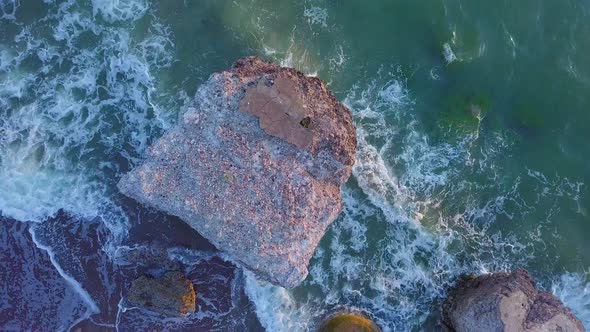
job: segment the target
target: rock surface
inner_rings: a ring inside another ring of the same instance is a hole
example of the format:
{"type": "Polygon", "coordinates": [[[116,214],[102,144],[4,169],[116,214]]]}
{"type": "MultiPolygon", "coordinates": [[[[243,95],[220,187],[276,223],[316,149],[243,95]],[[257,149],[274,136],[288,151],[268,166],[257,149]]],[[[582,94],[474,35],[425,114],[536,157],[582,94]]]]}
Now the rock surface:
{"type": "Polygon", "coordinates": [[[215,74],[198,90],[194,102],[178,125],[149,148],[144,162],[121,179],[119,189],[127,196],[181,218],[231,258],[252,270],[261,278],[285,287],[295,287],[307,276],[307,264],[322,236],[341,211],[340,187],[350,176],[355,157],[356,137],[351,114],[328,90],[322,80],[307,77],[294,69],[283,68],[255,57],[249,57],[237,61],[231,70],[215,74]]]}
{"type": "Polygon", "coordinates": [[[537,290],[535,283],[526,270],[519,269],[512,273],[498,273],[462,279],[457,287],[443,306],[443,322],[454,331],[461,332],[550,332],[548,331],[575,332],[585,331],[581,322],[556,297],[549,293],[537,290]]]}
{"type": "Polygon", "coordinates": [[[49,255],[45,250],[38,248],[31,234],[31,229],[36,223],[23,222],[2,216],[0,210],[0,331],[64,331],[78,320],[83,318],[90,308],[74,289],[60,274],[52,263],[49,255]]]}
{"type": "Polygon", "coordinates": [[[133,281],[126,300],[135,305],[169,316],[183,316],[194,312],[196,305],[196,297],[194,288],[192,282],[188,279],[180,271],[171,271],[158,278],[154,278],[150,276],[143,276],[133,281]]]}
{"type": "Polygon", "coordinates": [[[341,314],[338,314],[326,320],[322,325],[319,330],[319,332],[381,332],[381,329],[372,321],[368,318],[363,315],[355,313],[345,313],[341,314]]]}

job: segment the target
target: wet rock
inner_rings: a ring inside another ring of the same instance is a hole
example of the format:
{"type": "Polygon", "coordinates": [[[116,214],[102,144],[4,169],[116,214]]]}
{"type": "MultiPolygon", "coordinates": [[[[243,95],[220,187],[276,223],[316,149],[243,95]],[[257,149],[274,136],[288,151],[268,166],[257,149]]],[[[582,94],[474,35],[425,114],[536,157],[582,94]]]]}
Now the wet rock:
{"type": "Polygon", "coordinates": [[[135,310],[130,303],[123,303],[123,308],[118,317],[117,331],[126,331],[263,331],[255,314],[253,305],[249,300],[244,292],[241,271],[232,264],[216,256],[211,257],[203,256],[199,252],[180,250],[173,250],[173,255],[180,258],[188,264],[182,268],[185,274],[192,282],[196,290],[196,314],[186,316],[181,319],[173,317],[166,317],[154,311],[135,310]]]}
{"type": "Polygon", "coordinates": [[[322,80],[308,77],[290,68],[283,68],[255,57],[237,60],[231,70],[215,74],[198,90],[193,106],[188,109],[179,125],[151,146],[143,163],[121,179],[119,189],[127,196],[181,218],[232,259],[252,270],[261,278],[285,287],[295,287],[306,277],[308,262],[325,231],[341,211],[340,187],[349,178],[354,161],[356,137],[350,112],[328,91],[322,80]]]}
{"type": "Polygon", "coordinates": [[[163,276],[155,278],[150,276],[143,276],[133,281],[129,292],[127,296],[127,301],[132,304],[138,306],[160,313],[167,316],[183,316],[194,312],[196,306],[195,302],[196,298],[195,292],[192,281],[188,279],[179,271],[171,271],[165,273],[163,276]]]}
{"type": "Polygon", "coordinates": [[[341,313],[333,316],[326,320],[320,327],[319,332],[380,332],[381,330],[373,321],[363,315],[355,313],[341,313]]]}
{"type": "Polygon", "coordinates": [[[443,322],[454,331],[461,332],[475,332],[479,331],[486,332],[524,332],[528,331],[543,332],[556,331],[567,332],[574,332],[585,331],[580,321],[556,297],[549,293],[537,290],[535,283],[526,270],[519,269],[512,273],[499,273],[463,278],[443,306],[443,322]]]}
{"type": "Polygon", "coordinates": [[[34,223],[24,222],[4,217],[0,214],[0,331],[58,331],[67,330],[78,320],[87,316],[90,309],[88,305],[62,276],[53,264],[47,251],[39,248],[35,243],[30,232],[31,227],[34,223]]]}
{"type": "Polygon", "coordinates": [[[121,290],[125,288],[124,284],[127,276],[131,271],[124,271],[114,264],[108,254],[108,241],[114,236],[100,217],[88,219],[79,217],[60,209],[55,215],[40,222],[32,223],[31,232],[37,243],[53,254],[53,260],[65,274],[73,278],[92,309],[92,315],[88,318],[97,324],[107,326],[112,325],[117,316],[121,290]]]}

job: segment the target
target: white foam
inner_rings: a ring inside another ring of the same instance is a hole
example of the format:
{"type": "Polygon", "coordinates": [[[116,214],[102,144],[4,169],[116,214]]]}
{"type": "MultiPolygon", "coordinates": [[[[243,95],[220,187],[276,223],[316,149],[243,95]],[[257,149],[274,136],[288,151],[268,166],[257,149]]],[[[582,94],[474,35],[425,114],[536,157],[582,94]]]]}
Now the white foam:
{"type": "Polygon", "coordinates": [[[307,19],[308,23],[314,25],[318,25],[325,28],[327,27],[328,13],[327,9],[319,7],[313,7],[305,8],[304,11],[304,17],[307,19]]]}
{"type": "MultiPolygon", "coordinates": [[[[21,45],[26,45],[17,55],[1,50],[2,68],[7,69],[0,84],[0,108],[12,108],[12,112],[0,119],[0,180],[4,184],[0,190],[0,209],[4,214],[18,219],[39,220],[52,215],[61,208],[82,216],[92,217],[100,211],[115,210],[109,197],[113,189],[106,182],[112,179],[101,179],[103,170],[115,167],[109,159],[99,160],[111,153],[121,153],[128,158],[138,156],[147,146],[149,138],[173,121],[174,114],[164,115],[150,97],[155,85],[151,72],[172,64],[170,32],[155,20],[146,38],[135,43],[125,29],[101,25],[72,0],[53,7],[46,19],[53,24],[53,36],[42,40],[34,34],[35,26],[24,27],[14,39],[21,45]],[[42,64],[38,71],[22,70],[19,63],[30,57],[37,57],[42,64]],[[78,37],[88,32],[96,41],[92,48],[78,49],[78,37]],[[59,69],[66,58],[73,67],[67,72],[59,69]],[[35,78],[42,72],[48,78],[41,80],[35,78]],[[19,101],[19,107],[10,106],[15,100],[19,101]]],[[[137,18],[142,16],[147,8],[145,1],[93,1],[94,12],[113,19],[137,18]]],[[[120,223],[126,223],[122,215],[120,223]]],[[[41,20],[37,24],[48,24],[41,20]]]]}
{"type": "Polygon", "coordinates": [[[445,43],[443,46],[443,55],[447,64],[457,61],[457,57],[453,51],[450,44],[449,43],[445,43]]]}
{"type": "Polygon", "coordinates": [[[149,3],[145,0],[92,0],[93,12],[94,16],[99,15],[100,14],[107,22],[128,21],[133,21],[138,19],[145,15],[145,14],[149,8],[149,3]]]}
{"type": "Polygon", "coordinates": [[[20,4],[19,0],[0,0],[0,12],[3,14],[0,16],[0,20],[14,20],[16,19],[15,15],[18,8],[19,8],[20,4]]]}
{"type": "MultiPolygon", "coordinates": [[[[92,0],[92,14],[86,5],[73,0],[55,4],[47,1],[48,16],[28,26],[22,25],[22,30],[14,36],[15,44],[10,50],[0,48],[0,165],[0,210],[2,214],[16,219],[40,222],[62,209],[80,217],[93,218],[100,215],[109,228],[111,236],[102,250],[112,254],[127,233],[127,216],[118,204],[113,175],[121,167],[127,167],[125,160],[134,160],[145,150],[150,140],[174,121],[175,114],[163,111],[151,95],[156,89],[154,72],[171,64],[173,47],[170,31],[154,18],[148,33],[142,38],[132,38],[127,29],[103,23],[97,16],[111,23],[135,20],[145,15],[148,9],[147,1],[125,0],[108,1],[92,0]],[[29,59],[35,59],[36,67],[24,63],[29,59]],[[39,30],[49,30],[49,34],[38,34],[39,30]]],[[[86,316],[100,311],[88,292],[58,264],[59,259],[51,249],[38,243],[36,235],[30,230],[36,245],[48,253],[52,263],[63,278],[80,296],[89,308],[86,316]]],[[[0,8],[5,9],[6,0],[0,0],[0,8]]]]}
{"type": "Polygon", "coordinates": [[[565,273],[557,280],[553,282],[551,291],[568,307],[570,308],[577,318],[581,320],[586,329],[590,328],[590,283],[588,274],[578,273],[565,273]]]}
{"type": "Polygon", "coordinates": [[[38,248],[42,250],[46,251],[49,256],[50,260],[55,267],[57,271],[64,280],[79,294],[82,299],[88,306],[89,310],[86,317],[89,317],[91,314],[100,313],[100,310],[88,292],[82,287],[80,283],[66,273],[60,266],[57,262],[55,257],[55,253],[48,247],[41,244],[37,241],[35,231],[34,233],[33,228],[29,228],[30,233],[33,241],[38,248]]]}
{"type": "Polygon", "coordinates": [[[261,323],[267,331],[285,332],[290,331],[306,331],[310,321],[309,313],[306,312],[306,307],[298,304],[293,298],[289,291],[281,287],[277,287],[256,279],[254,275],[246,271],[245,274],[245,289],[250,300],[256,304],[256,311],[261,319],[261,323]]]}

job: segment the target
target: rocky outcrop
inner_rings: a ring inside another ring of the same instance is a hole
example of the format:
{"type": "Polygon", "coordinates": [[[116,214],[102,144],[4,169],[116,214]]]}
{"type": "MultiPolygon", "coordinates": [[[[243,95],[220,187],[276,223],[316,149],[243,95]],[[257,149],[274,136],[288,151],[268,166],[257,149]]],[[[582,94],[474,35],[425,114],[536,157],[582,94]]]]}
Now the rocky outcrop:
{"type": "Polygon", "coordinates": [[[526,270],[519,269],[512,273],[499,273],[463,278],[443,306],[443,321],[452,331],[463,332],[558,332],[576,332],[585,331],[581,323],[562,302],[550,293],[537,290],[535,283],[526,270]]]}
{"type": "Polygon", "coordinates": [[[196,305],[196,294],[192,282],[188,279],[179,271],[171,271],[158,278],[147,276],[142,276],[133,281],[126,299],[131,304],[151,310],[167,316],[183,316],[194,312],[196,305]]]}
{"type": "Polygon", "coordinates": [[[38,247],[31,233],[31,229],[36,223],[25,222],[3,217],[0,210],[0,331],[62,331],[84,317],[91,309],[70,283],[62,277],[52,262],[49,253],[45,250],[38,247]]]}
{"type": "Polygon", "coordinates": [[[381,329],[371,320],[363,315],[359,313],[340,313],[330,317],[323,323],[319,329],[319,332],[381,332],[381,329]]]}
{"type": "Polygon", "coordinates": [[[197,91],[193,106],[189,108],[178,125],[150,147],[144,162],[121,179],[119,189],[127,196],[181,218],[231,258],[255,272],[261,278],[285,287],[294,287],[306,277],[308,263],[322,236],[341,211],[340,187],[349,178],[354,161],[356,140],[351,114],[328,90],[320,79],[307,77],[294,69],[281,67],[255,57],[237,60],[231,70],[215,74],[197,91]]]}

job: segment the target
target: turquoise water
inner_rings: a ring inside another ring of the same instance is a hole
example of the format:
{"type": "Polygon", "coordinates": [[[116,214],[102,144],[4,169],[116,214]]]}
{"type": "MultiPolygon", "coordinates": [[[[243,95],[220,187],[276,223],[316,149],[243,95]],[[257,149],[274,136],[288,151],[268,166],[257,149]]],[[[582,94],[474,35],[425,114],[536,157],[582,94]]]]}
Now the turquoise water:
{"type": "Polygon", "coordinates": [[[114,247],[125,237],[132,221],[124,214],[115,185],[121,175],[136,164],[145,148],[173,124],[201,83],[212,73],[229,67],[235,58],[257,54],[323,79],[354,114],[359,144],[354,176],[343,189],[345,210],[325,236],[310,265],[310,275],[303,285],[290,291],[266,285],[247,275],[246,290],[262,325],[269,331],[303,331],[312,328],[327,313],[345,305],[367,312],[388,331],[436,330],[437,305],[460,273],[495,271],[526,267],[545,289],[554,291],[590,327],[590,219],[590,165],[590,1],[479,1],[451,0],[297,1],[143,0],[39,1],[0,0],[0,209],[6,215],[22,220],[43,218],[62,208],[86,216],[103,215],[115,231],[114,247]]]}

